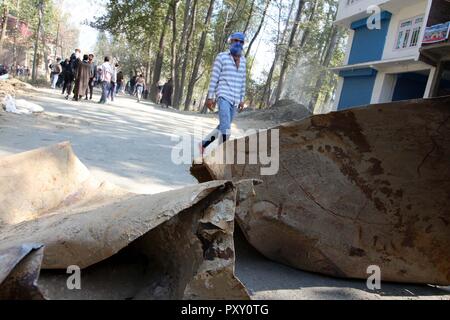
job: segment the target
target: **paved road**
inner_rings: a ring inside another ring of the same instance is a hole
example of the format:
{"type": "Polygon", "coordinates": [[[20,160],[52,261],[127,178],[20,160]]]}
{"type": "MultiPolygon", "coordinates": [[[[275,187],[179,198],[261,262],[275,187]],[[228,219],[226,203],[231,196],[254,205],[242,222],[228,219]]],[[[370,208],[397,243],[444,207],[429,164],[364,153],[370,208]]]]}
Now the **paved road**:
{"type": "MultiPolygon", "coordinates": [[[[197,182],[189,174],[189,164],[175,165],[171,160],[171,155],[178,141],[172,139],[184,134],[199,140],[193,133],[194,128],[202,127],[208,131],[218,124],[214,117],[170,111],[146,102],[139,104],[127,97],[119,97],[113,104],[103,105],[85,101],[80,102],[66,101],[58,92],[42,88],[37,94],[26,98],[45,107],[45,114],[29,116],[0,113],[0,156],[29,150],[67,140],[71,141],[75,152],[84,164],[97,176],[137,193],[155,193],[185,186],[197,182]]],[[[351,281],[331,278],[290,268],[267,260],[252,249],[243,239],[242,235],[237,232],[236,241],[237,258],[236,271],[238,276],[251,292],[254,299],[382,299],[386,298],[399,299],[450,299],[450,289],[441,289],[428,286],[417,286],[393,284],[383,284],[382,290],[373,293],[367,289],[364,281],[351,281]]],[[[192,150],[194,157],[197,150],[192,150]]]]}

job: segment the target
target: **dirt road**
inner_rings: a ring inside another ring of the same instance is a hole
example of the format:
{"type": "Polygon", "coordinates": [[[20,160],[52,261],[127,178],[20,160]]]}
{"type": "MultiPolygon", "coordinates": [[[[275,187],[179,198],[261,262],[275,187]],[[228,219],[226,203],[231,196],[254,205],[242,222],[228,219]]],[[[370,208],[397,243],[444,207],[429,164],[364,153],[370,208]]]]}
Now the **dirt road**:
{"type": "MultiPolygon", "coordinates": [[[[129,97],[118,97],[115,102],[105,105],[87,101],[76,102],[65,100],[58,90],[40,89],[37,93],[25,98],[44,107],[46,113],[37,115],[17,115],[0,112],[0,156],[12,154],[65,141],[70,141],[76,154],[89,169],[97,176],[135,193],[156,193],[195,184],[196,180],[189,173],[190,163],[177,165],[172,162],[172,152],[179,143],[178,137],[185,135],[192,138],[196,147],[201,135],[194,136],[194,128],[202,127],[207,132],[217,125],[217,120],[213,116],[179,112],[165,109],[147,102],[137,103],[129,97]]],[[[381,290],[374,292],[367,289],[364,281],[353,281],[330,278],[289,268],[272,262],[259,255],[242,240],[242,236],[237,234],[237,257],[236,272],[238,276],[249,289],[255,299],[382,299],[386,298],[399,299],[450,299],[450,288],[391,284],[383,284],[381,290]]],[[[238,121],[233,133],[239,135],[239,128],[243,129],[251,124],[238,121]]],[[[191,157],[198,156],[198,149],[193,147],[191,157]]],[[[263,123],[252,123],[256,126],[263,126],[263,123]]],[[[99,99],[98,94],[94,99],[99,99]]]]}

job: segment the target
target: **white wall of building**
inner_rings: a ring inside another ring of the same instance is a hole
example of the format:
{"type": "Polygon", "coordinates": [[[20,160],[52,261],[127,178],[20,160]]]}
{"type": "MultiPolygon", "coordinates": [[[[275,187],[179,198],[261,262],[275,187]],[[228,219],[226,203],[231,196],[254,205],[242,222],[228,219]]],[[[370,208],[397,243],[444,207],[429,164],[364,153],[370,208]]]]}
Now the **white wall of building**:
{"type": "MultiPolygon", "coordinates": [[[[423,35],[423,31],[425,27],[425,16],[427,8],[428,2],[427,0],[420,1],[421,2],[403,7],[400,11],[393,13],[389,27],[384,51],[383,56],[383,60],[396,59],[404,57],[413,57],[417,58],[419,55],[419,51],[420,43],[418,43],[416,47],[410,48],[398,49],[394,49],[397,41],[399,27],[401,22],[408,19],[419,16],[424,16],[424,23],[421,35],[423,35]]],[[[419,36],[419,40],[424,37],[419,36]]]]}
{"type": "Polygon", "coordinates": [[[378,72],[375,82],[371,100],[371,104],[379,103],[383,103],[392,101],[395,86],[397,78],[396,75],[382,72],[378,72]]]}
{"type": "MultiPolygon", "coordinates": [[[[367,15],[367,9],[372,5],[380,5],[387,2],[396,0],[340,0],[336,21],[340,21],[348,18],[354,16],[363,17],[361,16],[367,15]]],[[[358,19],[356,17],[353,21],[358,19]]]]}

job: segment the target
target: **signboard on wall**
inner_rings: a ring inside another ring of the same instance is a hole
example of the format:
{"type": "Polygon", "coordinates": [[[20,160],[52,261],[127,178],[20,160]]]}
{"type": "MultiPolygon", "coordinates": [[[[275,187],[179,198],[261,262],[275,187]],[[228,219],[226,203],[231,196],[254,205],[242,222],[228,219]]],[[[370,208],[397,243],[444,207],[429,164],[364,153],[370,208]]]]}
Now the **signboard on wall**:
{"type": "Polygon", "coordinates": [[[450,21],[447,22],[442,24],[440,24],[429,27],[426,28],[423,41],[423,44],[427,44],[436,43],[440,42],[445,41],[449,38],[450,26],[450,21]]]}

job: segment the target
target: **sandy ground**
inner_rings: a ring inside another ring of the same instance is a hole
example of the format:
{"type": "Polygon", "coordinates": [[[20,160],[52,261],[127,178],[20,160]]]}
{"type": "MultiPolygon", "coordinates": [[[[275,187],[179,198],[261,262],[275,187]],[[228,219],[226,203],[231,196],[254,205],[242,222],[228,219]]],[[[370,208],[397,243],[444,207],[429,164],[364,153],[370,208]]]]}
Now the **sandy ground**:
{"type": "MultiPolygon", "coordinates": [[[[195,184],[196,180],[189,174],[190,160],[178,165],[173,163],[172,158],[173,153],[177,154],[180,135],[194,140],[193,147],[200,141],[202,134],[209,131],[219,123],[213,115],[202,115],[195,113],[185,113],[164,109],[147,102],[138,103],[128,97],[118,97],[115,102],[103,105],[87,101],[76,102],[65,100],[58,90],[40,89],[35,93],[23,98],[45,107],[45,113],[34,115],[17,115],[0,112],[0,156],[12,154],[65,141],[70,141],[76,154],[94,175],[136,193],[156,193],[195,184]]],[[[376,292],[368,290],[364,281],[336,279],[297,270],[269,261],[253,250],[238,232],[236,244],[237,253],[236,274],[249,289],[254,299],[450,299],[450,288],[396,284],[382,284],[382,289],[376,292]]],[[[268,127],[272,124],[237,120],[233,130],[233,136],[241,136],[244,128],[268,127]]],[[[192,147],[189,159],[198,156],[198,148],[192,147]]],[[[92,101],[99,101],[98,93],[92,101]]]]}

